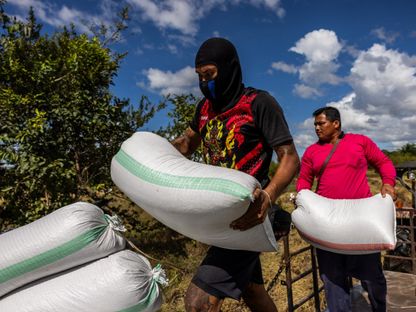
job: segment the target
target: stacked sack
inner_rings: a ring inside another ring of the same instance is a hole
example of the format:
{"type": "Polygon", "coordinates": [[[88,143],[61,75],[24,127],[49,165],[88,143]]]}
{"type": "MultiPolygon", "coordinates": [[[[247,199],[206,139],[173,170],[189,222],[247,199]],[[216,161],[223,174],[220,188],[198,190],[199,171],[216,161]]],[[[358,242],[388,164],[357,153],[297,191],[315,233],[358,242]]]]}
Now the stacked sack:
{"type": "Polygon", "coordinates": [[[155,311],[160,307],[162,299],[157,282],[165,282],[163,270],[158,267],[152,270],[150,263],[143,257],[131,251],[124,250],[126,242],[121,234],[122,228],[115,218],[105,215],[101,209],[91,204],[79,202],[62,208],[30,224],[0,235],[0,312],[67,311],[155,311]]]}
{"type": "Polygon", "coordinates": [[[329,199],[319,195],[309,190],[301,190],[296,197],[296,210],[292,212],[292,220],[302,238],[313,246],[325,250],[343,254],[366,254],[378,252],[384,250],[394,250],[396,243],[396,219],[395,206],[392,198],[388,195],[383,198],[380,193],[368,198],[343,200],[345,199],[329,199]]]}
{"type": "Polygon", "coordinates": [[[251,202],[254,189],[260,186],[259,182],[252,176],[237,170],[198,163],[187,159],[181,154],[165,139],[155,134],[148,132],[137,132],[123,143],[120,150],[113,159],[111,165],[111,176],[114,182],[129,198],[162,223],[180,233],[191,238],[207,244],[229,249],[260,251],[274,251],[278,248],[269,218],[262,223],[245,231],[237,231],[230,228],[230,223],[244,214],[247,210],[251,202]]]}

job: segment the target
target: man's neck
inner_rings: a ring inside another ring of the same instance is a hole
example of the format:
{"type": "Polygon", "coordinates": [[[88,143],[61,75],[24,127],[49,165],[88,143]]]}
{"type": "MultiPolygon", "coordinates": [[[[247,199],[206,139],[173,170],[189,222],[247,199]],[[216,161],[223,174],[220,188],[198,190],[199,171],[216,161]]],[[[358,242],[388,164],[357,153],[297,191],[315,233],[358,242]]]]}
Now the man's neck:
{"type": "Polygon", "coordinates": [[[331,139],[329,143],[331,144],[335,144],[337,141],[337,140],[341,138],[342,131],[340,130],[335,133],[334,134],[331,139]]]}
{"type": "Polygon", "coordinates": [[[332,137],[330,139],[326,140],[319,140],[319,143],[322,144],[335,144],[337,140],[342,138],[344,137],[344,133],[341,131],[337,131],[339,132],[334,133],[332,137]]]}

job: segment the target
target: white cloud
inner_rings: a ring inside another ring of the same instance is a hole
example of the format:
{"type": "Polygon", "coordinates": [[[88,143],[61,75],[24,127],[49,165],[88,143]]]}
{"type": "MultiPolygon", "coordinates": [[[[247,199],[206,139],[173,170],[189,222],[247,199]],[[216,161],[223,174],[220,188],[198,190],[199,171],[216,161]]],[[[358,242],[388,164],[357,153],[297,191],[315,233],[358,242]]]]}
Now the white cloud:
{"type": "Polygon", "coordinates": [[[163,95],[172,94],[183,94],[192,93],[195,95],[199,95],[200,93],[198,86],[198,78],[193,67],[188,66],[181,69],[176,72],[167,71],[163,71],[159,69],[154,68],[150,68],[144,72],[148,81],[148,84],[139,83],[138,85],[141,87],[145,87],[159,93],[163,95]]]}
{"type": "Polygon", "coordinates": [[[130,30],[131,34],[134,35],[142,34],[143,31],[142,30],[140,26],[134,25],[136,26],[131,27],[130,30]]]}
{"type": "Polygon", "coordinates": [[[143,49],[142,49],[139,47],[138,47],[134,50],[134,54],[139,55],[143,55],[144,53],[143,49]]]}
{"type": "Polygon", "coordinates": [[[170,28],[177,30],[187,35],[193,35],[197,32],[196,20],[201,17],[195,14],[197,11],[195,6],[191,1],[183,0],[167,0],[158,2],[147,0],[128,0],[131,4],[142,11],[144,18],[153,22],[159,27],[163,29],[170,28]]]}
{"type": "Polygon", "coordinates": [[[368,136],[384,147],[382,148],[392,149],[395,147],[401,146],[403,141],[410,142],[414,141],[415,137],[414,134],[416,130],[416,120],[413,116],[411,117],[404,118],[381,111],[377,114],[371,114],[355,107],[356,94],[352,94],[337,102],[330,103],[327,105],[336,107],[340,110],[342,122],[342,128],[349,132],[356,133],[360,133],[368,136]]]}
{"type": "Polygon", "coordinates": [[[324,93],[318,88],[324,84],[337,85],[344,80],[336,75],[339,65],[337,62],[337,58],[343,47],[335,32],[324,29],[320,29],[307,33],[304,37],[297,41],[295,45],[288,50],[305,56],[306,60],[304,64],[298,67],[281,62],[272,63],[272,68],[284,71],[290,73],[294,73],[298,72],[301,84],[295,85],[294,93],[304,98],[308,98],[320,96],[324,93]]]}
{"type": "Polygon", "coordinates": [[[271,66],[272,66],[273,69],[282,71],[288,73],[294,74],[298,72],[298,68],[296,66],[279,61],[280,62],[273,62],[271,66]]]}
{"type": "Polygon", "coordinates": [[[176,45],[171,44],[167,44],[167,47],[169,51],[173,54],[177,54],[178,53],[178,49],[176,45]]]}
{"type": "Polygon", "coordinates": [[[327,84],[336,85],[338,84],[343,80],[334,73],[339,69],[339,65],[333,62],[323,62],[319,63],[315,62],[308,62],[299,68],[299,76],[300,80],[306,84],[317,88],[323,84],[327,84]]]}
{"type": "Polygon", "coordinates": [[[322,95],[320,91],[312,87],[302,84],[295,84],[295,86],[293,92],[299,96],[303,98],[313,98],[318,97],[322,95]]]}
{"type": "MultiPolygon", "coordinates": [[[[390,49],[386,49],[385,45],[375,44],[367,50],[360,52],[351,69],[350,74],[347,80],[352,88],[352,92],[338,101],[327,103],[327,106],[333,106],[340,109],[343,129],[349,132],[364,134],[376,141],[382,148],[393,149],[402,146],[404,142],[414,142],[416,130],[416,56],[410,56],[405,53],[390,49]]],[[[310,117],[298,126],[304,135],[311,135],[313,131],[313,121],[310,117]]]]}
{"type": "MultiPolygon", "coordinates": [[[[294,142],[297,149],[300,150],[300,151],[305,149],[310,145],[316,142],[317,140],[316,135],[314,135],[314,131],[309,129],[305,132],[305,131],[300,134],[294,136],[294,142]]],[[[312,130],[313,128],[313,121],[311,120],[312,130]]]]}
{"type": "Polygon", "coordinates": [[[264,6],[267,8],[272,10],[278,17],[283,18],[285,15],[285,11],[281,6],[281,1],[279,0],[249,0],[249,4],[250,3],[256,6],[264,6]]]}
{"type": "Polygon", "coordinates": [[[33,7],[36,17],[41,21],[49,25],[56,27],[68,26],[71,23],[75,25],[82,32],[90,33],[89,25],[99,25],[104,24],[108,26],[112,24],[110,20],[118,10],[114,10],[115,5],[116,6],[112,0],[103,0],[100,5],[101,14],[96,15],[87,13],[64,5],[60,7],[54,2],[35,0],[9,0],[8,4],[18,7],[21,11],[21,15],[26,15],[30,7],[33,7]]]}
{"type": "Polygon", "coordinates": [[[165,52],[167,51],[171,53],[172,54],[177,54],[181,51],[180,50],[178,46],[167,41],[168,42],[161,42],[160,44],[148,43],[141,43],[135,48],[134,53],[138,55],[142,55],[146,53],[147,52],[153,53],[155,51],[161,51],[165,52]]]}
{"type": "MultiPolygon", "coordinates": [[[[129,26],[133,34],[141,34],[140,22],[144,20],[149,21],[157,26],[171,42],[175,41],[175,46],[179,43],[184,46],[194,45],[195,36],[199,28],[199,21],[207,16],[207,14],[213,10],[226,10],[231,7],[239,5],[249,5],[272,11],[279,17],[283,17],[285,13],[280,0],[160,0],[156,1],[152,0],[128,0],[125,2],[131,5],[129,26]]],[[[82,32],[91,33],[90,26],[96,28],[103,24],[110,28],[115,24],[112,21],[116,19],[117,13],[121,10],[123,3],[119,1],[111,0],[101,0],[98,5],[98,13],[91,14],[66,5],[59,6],[56,1],[49,0],[45,1],[41,0],[11,0],[7,3],[18,7],[23,13],[17,16],[25,16],[30,6],[34,8],[36,16],[43,22],[52,26],[58,27],[72,23],[82,32]]],[[[166,44],[165,47],[172,53],[177,53],[177,49],[171,44],[166,44]]],[[[214,32],[214,36],[218,36],[219,32],[214,32]]]]}
{"type": "Polygon", "coordinates": [[[315,63],[323,63],[330,62],[337,58],[338,55],[341,50],[342,46],[338,40],[337,35],[332,31],[323,29],[319,29],[306,34],[303,38],[298,41],[294,47],[290,48],[290,51],[305,55],[307,61],[315,63]]]}
{"type": "Polygon", "coordinates": [[[398,32],[389,31],[391,32],[386,31],[383,27],[382,27],[372,30],[371,33],[374,35],[379,39],[385,42],[390,44],[394,42],[400,35],[398,32]]]}
{"type": "Polygon", "coordinates": [[[44,19],[48,14],[48,13],[52,11],[52,5],[38,0],[11,0],[7,2],[10,5],[17,6],[25,16],[26,16],[29,9],[31,7],[33,8],[35,12],[37,17],[44,21],[44,19]]]}
{"type": "Polygon", "coordinates": [[[368,113],[374,114],[385,113],[404,117],[416,114],[416,57],[390,49],[386,49],[384,45],[374,44],[371,48],[361,53],[355,61],[350,73],[349,82],[357,95],[354,106],[368,113]]]}
{"type": "Polygon", "coordinates": [[[174,41],[175,43],[179,43],[184,46],[192,46],[194,45],[194,41],[193,37],[188,36],[179,34],[171,34],[173,33],[167,35],[167,36],[170,41],[174,41]]]}
{"type": "Polygon", "coordinates": [[[354,108],[354,102],[356,99],[356,93],[350,93],[343,98],[337,102],[331,102],[326,105],[331,106],[338,108],[341,114],[342,120],[342,129],[348,129],[348,131],[361,132],[367,132],[371,130],[374,125],[374,120],[368,115],[364,112],[354,108]]]}
{"type": "MultiPolygon", "coordinates": [[[[416,128],[416,117],[403,118],[380,112],[378,115],[370,114],[353,106],[356,99],[356,93],[350,93],[339,101],[327,103],[326,106],[332,106],[338,108],[341,115],[342,129],[346,132],[363,134],[368,136],[378,144],[382,148],[388,149],[392,150],[402,146],[408,142],[414,142],[414,135],[416,128]]],[[[311,117],[298,125],[299,133],[294,136],[295,144],[300,150],[304,149],[317,140],[313,125],[314,119],[311,117]]]]}
{"type": "Polygon", "coordinates": [[[187,36],[194,36],[197,32],[199,27],[198,23],[200,19],[204,18],[211,10],[215,9],[226,10],[231,5],[238,5],[246,3],[258,7],[263,7],[272,11],[279,17],[283,17],[285,13],[280,0],[234,0],[230,1],[222,0],[162,0],[158,1],[144,0],[127,0],[134,8],[139,10],[143,19],[153,22],[158,28],[165,30],[175,30],[187,36]]]}
{"type": "Polygon", "coordinates": [[[350,55],[355,58],[358,57],[361,51],[357,48],[355,46],[349,45],[345,45],[344,48],[346,52],[350,55]]]}

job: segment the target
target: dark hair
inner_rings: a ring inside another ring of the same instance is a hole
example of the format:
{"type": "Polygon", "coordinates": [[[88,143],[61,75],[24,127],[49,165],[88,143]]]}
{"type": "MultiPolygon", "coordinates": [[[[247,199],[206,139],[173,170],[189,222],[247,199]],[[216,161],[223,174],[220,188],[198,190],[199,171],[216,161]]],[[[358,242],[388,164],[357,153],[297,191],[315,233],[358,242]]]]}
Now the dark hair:
{"type": "Polygon", "coordinates": [[[328,106],[317,109],[312,113],[313,117],[317,117],[319,115],[324,114],[328,120],[329,120],[332,122],[336,120],[339,121],[340,127],[341,129],[341,119],[339,110],[337,108],[329,106],[328,106]]]}

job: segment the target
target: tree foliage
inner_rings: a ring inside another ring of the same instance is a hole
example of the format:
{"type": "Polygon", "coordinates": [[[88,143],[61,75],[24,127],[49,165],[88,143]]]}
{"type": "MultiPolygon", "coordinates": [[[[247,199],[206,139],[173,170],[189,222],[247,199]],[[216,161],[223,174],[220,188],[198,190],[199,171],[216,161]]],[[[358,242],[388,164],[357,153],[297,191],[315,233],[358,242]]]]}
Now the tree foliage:
{"type": "MultiPolygon", "coordinates": [[[[167,102],[171,104],[172,109],[168,112],[168,116],[171,121],[166,127],[160,129],[157,133],[163,136],[169,140],[172,140],[183,134],[188,127],[192,120],[197,105],[199,101],[196,97],[191,94],[186,94],[182,95],[171,95],[167,96],[167,102]]],[[[201,152],[199,148],[192,157],[193,160],[198,161],[202,161],[201,152]]]]}
{"type": "Polygon", "coordinates": [[[157,106],[153,105],[144,97],[134,109],[128,99],[119,99],[111,94],[110,87],[116,74],[123,55],[114,53],[96,37],[91,38],[84,34],[77,34],[73,28],[59,31],[50,36],[41,34],[41,26],[36,21],[31,9],[26,22],[21,22],[10,18],[3,12],[3,0],[0,7],[2,29],[0,35],[0,165],[2,169],[0,180],[0,219],[12,218],[23,224],[77,199],[91,188],[99,188],[111,184],[109,172],[110,162],[122,142],[135,131],[146,123],[163,104],[157,106]]]}
{"type": "Polygon", "coordinates": [[[409,161],[413,161],[416,160],[416,143],[407,143],[400,148],[394,151],[384,151],[384,152],[393,162],[396,165],[409,161]]]}

